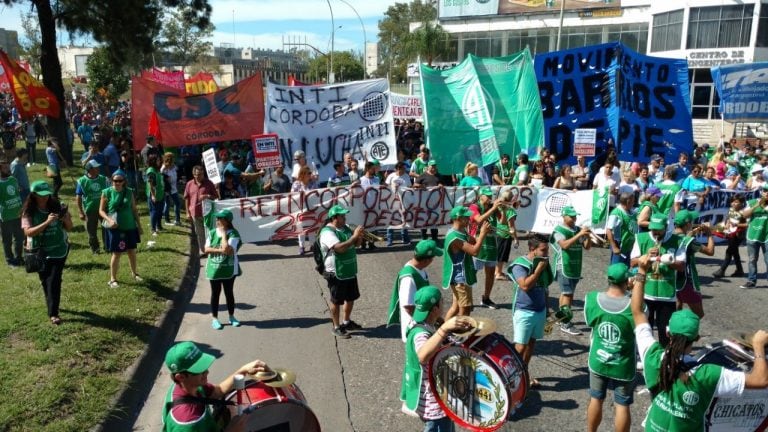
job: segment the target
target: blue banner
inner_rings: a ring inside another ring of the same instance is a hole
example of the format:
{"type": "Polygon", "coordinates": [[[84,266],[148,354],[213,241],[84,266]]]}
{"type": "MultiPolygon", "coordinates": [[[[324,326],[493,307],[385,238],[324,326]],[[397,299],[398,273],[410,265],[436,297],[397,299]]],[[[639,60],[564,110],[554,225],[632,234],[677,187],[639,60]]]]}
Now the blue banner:
{"type": "Polygon", "coordinates": [[[768,122],[768,62],[746,64],[737,64],[715,67],[711,69],[713,80],[720,98],[720,112],[724,120],[733,121],[768,122]]]}
{"type": "Polygon", "coordinates": [[[540,93],[545,126],[545,144],[559,161],[574,163],[573,150],[574,131],[578,128],[592,128],[597,129],[596,156],[603,154],[610,139],[615,143],[620,160],[648,162],[653,153],[663,154],[667,163],[676,163],[679,152],[691,152],[693,145],[690,99],[686,60],[652,57],[639,54],[619,43],[611,43],[536,55],[534,62],[540,93]]]}
{"type": "Polygon", "coordinates": [[[638,53],[621,44],[620,50],[609,70],[611,101],[608,111],[609,124],[617,146],[619,160],[649,162],[652,154],[662,154],[667,164],[676,162],[680,153],[685,152],[690,155],[693,150],[693,136],[687,60],[653,57],[638,53]]]}

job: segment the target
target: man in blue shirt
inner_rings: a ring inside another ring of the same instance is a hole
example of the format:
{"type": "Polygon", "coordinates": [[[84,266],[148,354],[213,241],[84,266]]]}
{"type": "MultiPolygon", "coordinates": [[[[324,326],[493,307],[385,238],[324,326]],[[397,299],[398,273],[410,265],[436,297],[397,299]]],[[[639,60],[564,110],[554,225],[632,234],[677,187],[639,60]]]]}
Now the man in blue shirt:
{"type": "Polygon", "coordinates": [[[675,182],[679,184],[691,174],[690,168],[688,166],[688,154],[682,151],[679,155],[678,163],[671,166],[676,167],[676,171],[675,182]]]}
{"type": "Polygon", "coordinates": [[[107,170],[106,177],[111,178],[112,173],[118,169],[120,164],[120,155],[116,145],[117,137],[113,135],[110,139],[108,144],[105,148],[103,153],[106,160],[107,170]]]}
{"type": "Polygon", "coordinates": [[[88,150],[82,155],[80,160],[83,167],[90,161],[94,160],[98,162],[100,166],[100,174],[107,176],[107,169],[106,167],[107,163],[105,155],[99,151],[98,147],[98,143],[96,141],[92,141],[88,148],[88,150]]]}
{"type": "Polygon", "coordinates": [[[90,145],[94,140],[94,133],[93,129],[87,122],[83,122],[77,129],[77,133],[83,145],[85,150],[87,151],[90,145]]]}
{"type": "Polygon", "coordinates": [[[26,149],[19,149],[16,154],[16,158],[10,164],[11,175],[17,180],[20,192],[20,196],[23,203],[25,201],[30,192],[30,185],[26,169],[26,164],[28,161],[28,154],[26,149]]]}

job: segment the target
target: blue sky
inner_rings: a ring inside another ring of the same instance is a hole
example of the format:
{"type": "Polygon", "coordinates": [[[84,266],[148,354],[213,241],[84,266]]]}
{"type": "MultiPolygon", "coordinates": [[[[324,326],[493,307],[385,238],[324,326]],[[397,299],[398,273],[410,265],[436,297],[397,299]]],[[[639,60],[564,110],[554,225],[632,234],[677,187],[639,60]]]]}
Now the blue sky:
{"type": "MultiPolygon", "coordinates": [[[[216,27],[212,41],[217,46],[223,43],[234,43],[239,47],[282,49],[282,38],[305,41],[324,52],[330,49],[331,33],[334,28],[331,24],[331,15],[327,0],[209,0],[213,8],[212,21],[216,27]]],[[[389,6],[394,4],[396,0],[344,0],[329,0],[333,11],[335,28],[334,43],[336,50],[349,50],[362,51],[364,40],[376,43],[378,31],[377,25],[389,6]],[[355,9],[360,16],[360,20],[355,13],[355,9]],[[363,25],[365,29],[364,39],[363,25]]],[[[24,3],[10,8],[0,3],[0,28],[19,31],[20,38],[23,34],[20,23],[20,11],[28,11],[29,3],[24,3]]],[[[77,40],[76,43],[93,44],[92,40],[77,40]]],[[[68,43],[66,36],[59,39],[62,44],[68,43]]],[[[410,0],[400,0],[402,4],[410,0]]]]}

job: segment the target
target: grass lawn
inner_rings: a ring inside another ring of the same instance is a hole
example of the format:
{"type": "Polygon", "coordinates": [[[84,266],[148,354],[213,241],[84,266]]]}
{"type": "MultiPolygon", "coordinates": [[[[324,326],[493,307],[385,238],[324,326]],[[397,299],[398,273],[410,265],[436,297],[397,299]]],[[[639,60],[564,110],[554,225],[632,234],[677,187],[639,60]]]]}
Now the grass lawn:
{"type": "MultiPolygon", "coordinates": [[[[125,371],[145,349],[157,319],[175,293],[184,272],[189,249],[189,228],[168,226],[156,239],[150,236],[146,203],[138,202],[145,234],[138,249],[138,270],[145,282],[137,283],[132,281],[126,255],[122,258],[118,288],[108,288],[110,254],[93,255],[89,248],[83,222],[78,220],[72,179],[84,175],[81,168],[68,168],[63,171],[64,186],[61,191],[62,200],[69,205],[75,225],[69,236],[72,247],[64,272],[60,315],[64,323],[58,327],[49,323],[43,293],[37,274],[27,274],[23,268],[12,269],[0,261],[0,288],[3,300],[0,304],[0,379],[6,390],[0,393],[0,431],[85,431],[97,424],[105,417],[114,396],[121,386],[125,371]],[[146,240],[157,240],[156,246],[150,250],[146,248],[146,240]]],[[[38,164],[27,168],[31,181],[43,178],[44,165],[38,164]]]]}

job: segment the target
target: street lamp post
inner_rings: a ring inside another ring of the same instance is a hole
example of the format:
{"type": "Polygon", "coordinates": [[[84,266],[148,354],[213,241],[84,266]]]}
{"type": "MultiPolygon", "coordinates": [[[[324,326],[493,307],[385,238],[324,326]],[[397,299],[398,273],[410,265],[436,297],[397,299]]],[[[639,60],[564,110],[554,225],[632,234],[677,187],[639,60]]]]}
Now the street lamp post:
{"type": "Polygon", "coordinates": [[[331,14],[332,27],[331,40],[330,64],[330,71],[328,75],[328,81],[331,85],[335,80],[333,69],[333,52],[335,48],[335,31],[336,29],[334,19],[333,12],[330,0],[326,0],[331,14]]]}
{"type": "Polygon", "coordinates": [[[556,45],[556,51],[560,51],[561,41],[561,36],[563,24],[564,16],[565,0],[561,0],[560,16],[556,45]]]}
{"type": "Polygon", "coordinates": [[[358,18],[362,27],[363,34],[364,38],[363,53],[362,57],[363,73],[364,78],[366,74],[366,65],[367,67],[366,61],[367,41],[367,37],[364,23],[361,17],[355,8],[349,3],[345,0],[339,0],[351,8],[358,18]]]}

